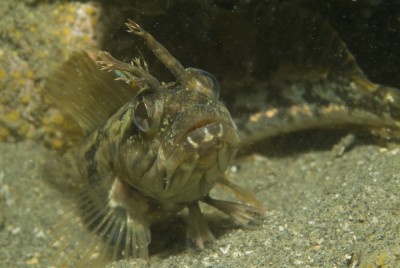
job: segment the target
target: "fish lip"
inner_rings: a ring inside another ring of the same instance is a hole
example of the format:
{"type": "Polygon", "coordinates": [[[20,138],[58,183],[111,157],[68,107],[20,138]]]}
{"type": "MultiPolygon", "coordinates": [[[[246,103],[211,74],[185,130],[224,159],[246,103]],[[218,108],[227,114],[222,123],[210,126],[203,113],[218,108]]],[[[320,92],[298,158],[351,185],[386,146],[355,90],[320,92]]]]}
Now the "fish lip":
{"type": "MultiPolygon", "coordinates": [[[[240,139],[236,128],[232,121],[224,120],[203,120],[193,129],[187,128],[181,132],[180,142],[174,141],[172,143],[177,142],[176,146],[170,147],[171,141],[163,143],[159,148],[157,156],[153,168],[158,173],[163,175],[154,182],[154,177],[144,181],[153,181],[147,187],[150,196],[158,200],[168,200],[168,202],[189,202],[199,199],[207,193],[216,181],[218,177],[227,167],[235,155],[240,145],[240,139]],[[202,141],[206,136],[208,130],[212,135],[211,139],[196,146],[196,141],[202,141]],[[155,189],[153,183],[157,184],[155,189]],[[219,131],[223,128],[223,132],[219,131]]],[[[145,175],[150,177],[150,173],[145,175]]]]}
{"type": "Polygon", "coordinates": [[[184,154],[188,156],[192,154],[192,152],[203,150],[203,151],[219,143],[226,142],[232,147],[239,147],[241,143],[237,129],[233,122],[224,118],[204,117],[193,122],[177,136],[174,141],[177,145],[170,153],[166,160],[168,162],[172,155],[181,148],[181,149],[186,148],[184,154]]]}
{"type": "Polygon", "coordinates": [[[196,158],[200,158],[203,154],[205,152],[211,148],[221,143],[227,143],[232,150],[237,150],[239,147],[241,142],[237,131],[234,125],[230,124],[227,122],[214,121],[206,124],[193,130],[188,132],[179,139],[181,140],[178,144],[169,154],[165,159],[163,165],[167,172],[167,177],[169,177],[173,174],[175,169],[184,162],[193,157],[193,155],[197,154],[196,158]]]}
{"type": "Polygon", "coordinates": [[[217,143],[226,142],[234,147],[239,146],[240,140],[236,128],[232,125],[225,122],[213,121],[215,122],[210,121],[210,122],[194,129],[186,133],[182,138],[181,144],[189,143],[194,149],[201,150],[205,150],[211,147],[217,143]]]}
{"type": "Polygon", "coordinates": [[[169,166],[173,162],[178,162],[179,164],[183,162],[191,155],[202,150],[206,150],[218,143],[226,142],[233,148],[238,148],[241,142],[237,131],[235,126],[227,122],[215,121],[214,122],[208,121],[209,122],[188,132],[187,131],[183,132],[186,134],[180,136],[179,139],[175,140],[178,145],[171,151],[170,151],[167,156],[160,146],[163,157],[165,165],[169,166]],[[204,135],[210,134],[211,129],[211,135],[208,140],[204,135]],[[221,131],[222,128],[222,133],[219,132],[215,133],[216,129],[217,130],[221,131]]]}
{"type": "Polygon", "coordinates": [[[209,192],[212,187],[217,181],[219,175],[225,171],[229,164],[236,154],[240,144],[240,140],[236,129],[233,125],[226,122],[212,122],[187,133],[181,143],[171,151],[164,161],[160,162],[162,168],[165,172],[163,191],[158,193],[158,198],[168,200],[171,202],[190,202],[200,198],[209,192]],[[198,144],[196,142],[196,137],[202,139],[206,138],[206,130],[214,134],[209,140],[198,144]],[[224,130],[218,135],[220,129],[224,130]]]}
{"type": "Polygon", "coordinates": [[[215,123],[218,123],[219,121],[215,119],[211,118],[204,118],[202,119],[192,123],[186,130],[182,131],[182,132],[177,139],[177,142],[181,142],[189,135],[194,131],[196,131],[199,129],[201,129],[215,123]]]}

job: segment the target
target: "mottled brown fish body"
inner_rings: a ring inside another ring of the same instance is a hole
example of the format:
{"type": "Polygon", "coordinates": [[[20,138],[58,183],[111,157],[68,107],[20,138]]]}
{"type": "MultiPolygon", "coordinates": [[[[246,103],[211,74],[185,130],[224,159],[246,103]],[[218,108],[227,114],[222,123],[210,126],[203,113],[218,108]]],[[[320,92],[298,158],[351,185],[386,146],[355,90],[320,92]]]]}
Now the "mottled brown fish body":
{"type": "MultiPolygon", "coordinates": [[[[134,188],[154,203],[158,202],[182,205],[180,203],[197,201],[207,195],[221,173],[226,169],[239,147],[239,138],[229,114],[225,107],[221,103],[213,101],[201,94],[189,91],[181,87],[171,89],[164,89],[146,96],[154,100],[154,106],[159,108],[159,130],[150,136],[138,129],[133,120],[135,103],[130,102],[124,106],[101,127],[86,139],[78,154],[82,174],[88,179],[90,185],[94,185],[108,176],[115,177],[134,188]]],[[[110,190],[107,185],[105,191],[110,190]]]]}
{"type": "Polygon", "coordinates": [[[245,226],[262,213],[260,208],[212,199],[208,194],[216,183],[222,183],[248,199],[249,203],[260,205],[250,194],[224,179],[222,175],[236,154],[240,144],[238,132],[228,110],[218,99],[219,85],[215,78],[207,72],[192,68],[185,69],[169,54],[167,50],[137,24],[131,21],[127,25],[130,31],[142,37],[158,57],[177,78],[177,83],[162,84],[148,72],[146,64],[138,58],[129,64],[117,60],[107,53],[97,53],[104,70],[119,72],[119,80],[125,80],[126,84],[114,80],[110,74],[100,70],[94,61],[85,53],[77,53],[47,82],[47,97],[75,119],[82,129],[88,136],[74,154],[81,174],[80,222],[93,234],[93,242],[82,252],[75,252],[73,257],[81,257],[80,266],[86,266],[94,252],[109,252],[109,254],[98,253],[100,258],[110,254],[112,259],[122,258],[148,258],[148,246],[151,240],[150,225],[155,222],[159,222],[186,207],[189,211],[188,236],[200,248],[214,238],[202,216],[198,203],[202,201],[223,211],[245,226]],[[71,84],[66,78],[72,74],[76,74],[71,84]]]}

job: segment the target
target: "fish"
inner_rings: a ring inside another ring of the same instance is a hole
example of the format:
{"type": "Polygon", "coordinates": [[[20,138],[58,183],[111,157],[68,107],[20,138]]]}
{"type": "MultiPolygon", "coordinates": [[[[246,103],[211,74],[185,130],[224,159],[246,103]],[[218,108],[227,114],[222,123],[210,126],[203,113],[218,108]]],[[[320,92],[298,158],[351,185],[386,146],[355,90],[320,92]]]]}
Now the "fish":
{"type": "Polygon", "coordinates": [[[358,66],[354,57],[332,27],[320,17],[286,3],[278,4],[274,1],[265,8],[258,9],[264,20],[259,22],[256,40],[261,52],[256,60],[263,61],[266,70],[262,80],[253,87],[245,90],[241,87],[230,90],[231,100],[226,105],[219,99],[220,87],[216,78],[208,72],[193,68],[184,68],[154,37],[133,21],[127,22],[128,31],[141,38],[147,46],[176,78],[174,82],[162,83],[151,74],[145,59],[137,58],[130,63],[119,61],[106,52],[77,52],[48,79],[44,94],[49,101],[76,121],[86,137],[71,156],[78,164],[80,194],[77,203],[78,216],[68,218],[59,230],[61,240],[68,235],[72,224],[86,229],[90,232],[76,241],[62,242],[61,252],[72,244],[74,248],[64,263],[76,263],[80,266],[95,266],[103,260],[134,259],[149,259],[150,226],[164,222],[187,207],[188,213],[186,235],[199,249],[215,239],[205,220],[199,204],[204,203],[224,212],[236,222],[245,227],[260,223],[265,214],[265,208],[252,193],[229,181],[224,174],[239,150],[287,133],[316,128],[338,129],[343,128],[362,128],[383,139],[399,138],[400,94],[398,89],[371,82],[358,66]],[[208,193],[219,184],[233,191],[241,203],[214,199],[208,193]],[[93,264],[94,256],[99,260],[93,264]]]}
{"type": "Polygon", "coordinates": [[[116,59],[106,52],[92,52],[92,56],[97,57],[99,64],[91,58],[88,52],[77,52],[48,80],[45,90],[45,97],[77,122],[86,137],[70,156],[76,160],[80,176],[79,184],[80,194],[78,205],[80,216],[74,218],[60,230],[68,230],[70,224],[84,226],[94,236],[82,240],[67,260],[80,259],[75,264],[81,266],[95,265],[90,261],[96,251],[100,260],[106,256],[113,260],[121,258],[148,259],[151,236],[150,225],[161,222],[184,209],[188,209],[187,237],[199,249],[215,239],[206,222],[200,209],[199,202],[205,203],[227,214],[241,225],[246,227],[258,222],[265,210],[252,193],[231,182],[223,175],[239,149],[240,139],[236,126],[227,109],[219,99],[219,85],[215,77],[206,71],[194,68],[185,68],[157,41],[136,22],[129,20],[126,24],[129,32],[142,38],[155,55],[178,80],[171,83],[161,83],[149,73],[147,64],[138,57],[129,64],[116,59]],[[245,202],[239,203],[214,199],[208,194],[218,183],[234,191],[245,202]]]}

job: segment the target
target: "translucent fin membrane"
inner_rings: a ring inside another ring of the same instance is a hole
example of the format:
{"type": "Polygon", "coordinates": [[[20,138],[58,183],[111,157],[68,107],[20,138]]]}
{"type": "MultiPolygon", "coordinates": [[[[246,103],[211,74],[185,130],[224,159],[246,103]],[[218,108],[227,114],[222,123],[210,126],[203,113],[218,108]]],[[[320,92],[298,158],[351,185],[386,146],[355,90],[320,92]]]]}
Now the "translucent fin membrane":
{"type": "Polygon", "coordinates": [[[140,223],[135,221],[128,216],[125,210],[120,207],[113,208],[107,205],[101,207],[93,201],[93,197],[89,194],[83,194],[79,199],[78,204],[63,215],[61,224],[54,229],[52,233],[53,239],[51,246],[56,248],[56,252],[54,262],[57,266],[64,267],[98,267],[104,263],[121,259],[149,259],[148,246],[150,243],[151,237],[149,228],[140,223]]]}
{"type": "Polygon", "coordinates": [[[115,76],[111,73],[105,71],[101,71],[99,66],[92,60],[86,52],[76,52],[71,55],[70,59],[61,66],[54,74],[49,77],[44,90],[44,96],[74,120],[75,120],[87,135],[100,125],[122,106],[134,97],[137,93],[137,89],[131,87],[127,84],[121,81],[115,81],[115,76]]]}

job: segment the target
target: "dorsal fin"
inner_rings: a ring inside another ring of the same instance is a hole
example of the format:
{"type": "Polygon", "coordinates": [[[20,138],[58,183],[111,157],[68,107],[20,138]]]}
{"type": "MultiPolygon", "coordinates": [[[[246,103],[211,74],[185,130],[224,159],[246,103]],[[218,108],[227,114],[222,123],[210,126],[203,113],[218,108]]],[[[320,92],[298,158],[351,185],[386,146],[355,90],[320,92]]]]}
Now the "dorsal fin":
{"type": "Polygon", "coordinates": [[[44,90],[45,97],[52,103],[78,123],[84,133],[87,135],[107,120],[116,111],[135,96],[138,90],[121,81],[116,81],[113,73],[102,71],[96,63],[85,51],[73,53],[67,62],[66,62],[53,74],[49,77],[44,90]]]}

